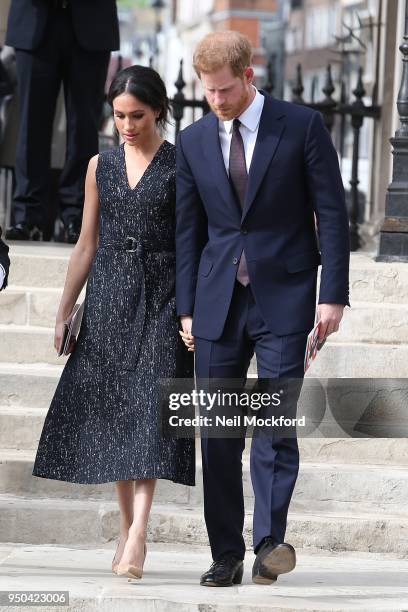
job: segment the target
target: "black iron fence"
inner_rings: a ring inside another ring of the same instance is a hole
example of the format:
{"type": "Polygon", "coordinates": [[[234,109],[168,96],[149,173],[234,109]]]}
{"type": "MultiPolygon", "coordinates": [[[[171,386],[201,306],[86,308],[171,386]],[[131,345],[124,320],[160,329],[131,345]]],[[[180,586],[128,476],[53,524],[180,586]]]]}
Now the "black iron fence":
{"type": "Polygon", "coordinates": [[[177,91],[173,98],[170,100],[172,108],[174,120],[175,120],[175,136],[176,138],[180,130],[182,121],[184,117],[184,112],[186,108],[193,109],[193,120],[195,120],[195,113],[196,109],[201,109],[204,114],[210,111],[207,101],[205,99],[199,100],[195,98],[186,98],[183,91],[186,86],[183,75],[183,59],[180,62],[180,67],[177,80],[176,79],[175,86],[177,91]]]}
{"type": "MultiPolygon", "coordinates": [[[[345,101],[345,88],[341,86],[340,99],[336,100],[332,97],[335,91],[330,64],[327,66],[325,83],[322,89],[324,96],[320,102],[305,102],[303,95],[304,90],[301,64],[297,68],[296,80],[292,89],[292,102],[310,107],[321,112],[326,126],[331,133],[337,116],[341,116],[341,136],[340,149],[343,150],[344,128],[345,121],[349,119],[352,130],[353,136],[350,190],[351,199],[349,212],[350,226],[350,245],[352,251],[358,250],[361,245],[358,227],[359,205],[359,192],[358,188],[359,182],[360,136],[364,120],[369,119],[379,120],[381,113],[381,107],[375,104],[366,105],[363,100],[366,94],[362,78],[362,67],[358,69],[357,84],[353,91],[354,101],[345,101]]],[[[266,90],[270,89],[267,84],[266,90]]]]}
{"type": "MultiPolygon", "coordinates": [[[[298,65],[295,81],[292,88],[292,102],[310,107],[321,112],[326,126],[331,133],[337,116],[341,118],[342,126],[341,134],[344,134],[344,122],[349,120],[351,125],[353,138],[350,189],[350,204],[349,209],[351,250],[355,251],[361,246],[358,228],[359,210],[359,182],[360,136],[364,120],[369,119],[378,120],[381,115],[381,107],[377,105],[366,105],[363,100],[366,94],[362,79],[362,68],[358,72],[357,85],[353,91],[354,101],[345,100],[344,88],[341,87],[340,100],[332,98],[335,91],[330,64],[327,68],[325,83],[322,89],[323,97],[319,102],[306,102],[303,97],[304,90],[301,65],[298,65]]],[[[193,111],[188,120],[193,121],[197,119],[197,113],[205,114],[210,110],[206,99],[196,99],[194,87],[192,97],[186,97],[184,91],[187,86],[183,75],[183,63],[181,59],[178,76],[175,83],[176,93],[170,101],[174,120],[174,134],[176,138],[183,124],[187,120],[185,111],[189,109],[193,111]]],[[[6,209],[10,207],[11,190],[10,185],[10,168],[0,178],[1,199],[4,207],[6,198],[6,209]]],[[[101,131],[100,142],[102,150],[118,143],[117,136],[101,131]]],[[[270,70],[267,69],[268,77],[263,89],[269,93],[273,93],[273,84],[270,70]]]]}

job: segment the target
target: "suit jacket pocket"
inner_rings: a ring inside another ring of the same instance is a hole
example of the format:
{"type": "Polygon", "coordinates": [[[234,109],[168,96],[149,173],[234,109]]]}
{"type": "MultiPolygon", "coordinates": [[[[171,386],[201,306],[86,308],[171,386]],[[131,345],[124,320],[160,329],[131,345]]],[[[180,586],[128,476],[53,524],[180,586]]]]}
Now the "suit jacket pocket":
{"type": "Polygon", "coordinates": [[[288,272],[292,273],[299,272],[305,270],[316,268],[320,265],[321,261],[320,252],[307,251],[309,252],[305,252],[293,255],[286,260],[286,268],[288,272]]]}

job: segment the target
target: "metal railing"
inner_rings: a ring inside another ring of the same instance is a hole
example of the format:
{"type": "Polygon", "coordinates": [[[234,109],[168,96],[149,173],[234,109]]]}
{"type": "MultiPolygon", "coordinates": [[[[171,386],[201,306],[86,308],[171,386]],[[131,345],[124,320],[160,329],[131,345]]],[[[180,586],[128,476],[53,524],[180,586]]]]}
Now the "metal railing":
{"type": "MultiPolygon", "coordinates": [[[[358,68],[358,75],[356,87],[352,90],[355,100],[350,102],[345,100],[345,87],[341,88],[340,100],[334,100],[333,95],[335,89],[332,77],[331,65],[327,65],[325,83],[322,89],[324,96],[320,102],[306,102],[303,97],[304,89],[302,75],[302,67],[298,63],[295,83],[292,89],[292,102],[310,107],[321,112],[325,124],[329,131],[332,132],[336,115],[340,116],[342,122],[340,150],[343,151],[344,128],[344,121],[349,118],[353,134],[352,157],[350,185],[351,204],[349,212],[350,226],[350,247],[353,252],[361,247],[361,242],[358,227],[359,205],[359,192],[358,188],[359,182],[360,135],[363,124],[365,118],[377,120],[381,117],[381,108],[378,104],[366,105],[363,100],[366,94],[362,78],[362,68],[358,68]]],[[[265,88],[270,91],[270,85],[265,88]]]]}
{"type": "MultiPolygon", "coordinates": [[[[364,120],[369,119],[379,120],[381,114],[381,107],[377,105],[365,105],[363,99],[366,95],[362,79],[362,68],[358,72],[357,85],[353,91],[354,101],[346,101],[343,87],[338,101],[332,97],[335,90],[332,76],[331,65],[327,66],[325,83],[322,89],[323,97],[319,102],[305,102],[303,95],[304,90],[301,64],[297,68],[296,77],[292,90],[292,102],[310,107],[321,112],[326,126],[332,132],[336,116],[340,116],[342,122],[349,119],[353,135],[352,156],[350,186],[350,205],[349,209],[350,227],[350,240],[351,250],[358,250],[361,245],[358,226],[359,208],[359,182],[360,135],[364,120]]],[[[183,75],[183,61],[181,60],[177,79],[175,83],[176,93],[170,100],[174,122],[174,134],[175,140],[186,118],[185,109],[192,109],[193,113],[192,121],[196,120],[196,110],[201,111],[205,115],[210,109],[206,100],[194,97],[186,97],[184,91],[187,86],[183,75]]],[[[3,204],[3,215],[9,223],[12,178],[10,169],[2,169],[0,175],[0,199],[3,204]]],[[[102,149],[118,144],[118,139],[112,134],[100,131],[100,144],[102,149]]],[[[270,94],[273,90],[273,84],[270,77],[263,88],[270,94]]]]}

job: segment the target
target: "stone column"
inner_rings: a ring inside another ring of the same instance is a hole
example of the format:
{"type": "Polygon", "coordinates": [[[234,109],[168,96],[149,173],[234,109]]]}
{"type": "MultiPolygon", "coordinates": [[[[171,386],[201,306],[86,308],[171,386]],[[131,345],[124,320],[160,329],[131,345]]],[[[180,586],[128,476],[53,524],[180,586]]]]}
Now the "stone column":
{"type": "Polygon", "coordinates": [[[399,48],[402,54],[403,67],[402,76],[397,102],[398,113],[400,120],[400,126],[396,131],[394,138],[390,139],[393,149],[393,172],[392,181],[387,190],[386,199],[385,219],[381,229],[378,261],[408,261],[408,0],[405,0],[405,24],[403,42],[399,48]]]}
{"type": "Polygon", "coordinates": [[[400,56],[397,50],[399,38],[396,34],[400,29],[398,25],[398,3],[393,0],[386,0],[383,4],[383,13],[376,18],[382,23],[380,54],[381,67],[379,73],[379,97],[378,102],[381,106],[381,119],[375,122],[374,143],[371,170],[371,198],[372,204],[370,209],[367,213],[367,221],[364,225],[365,235],[370,236],[378,234],[384,219],[386,194],[390,180],[391,169],[390,148],[388,144],[390,134],[394,131],[394,119],[395,99],[397,87],[394,82],[399,79],[399,75],[389,68],[394,65],[397,57],[399,62],[400,56]]]}

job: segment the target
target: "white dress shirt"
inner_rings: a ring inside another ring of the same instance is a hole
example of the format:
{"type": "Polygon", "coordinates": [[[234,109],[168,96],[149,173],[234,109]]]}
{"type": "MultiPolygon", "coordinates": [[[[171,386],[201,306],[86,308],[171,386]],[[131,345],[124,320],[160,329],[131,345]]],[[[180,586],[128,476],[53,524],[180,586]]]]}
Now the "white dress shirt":
{"type": "MultiPolygon", "coordinates": [[[[258,133],[259,125],[264,103],[264,97],[254,86],[255,96],[249,107],[238,117],[241,123],[240,130],[243,140],[247,171],[249,173],[251,163],[258,133]]],[[[219,137],[224,161],[227,174],[229,174],[229,159],[233,125],[233,120],[225,121],[219,120],[219,137]]]]}

